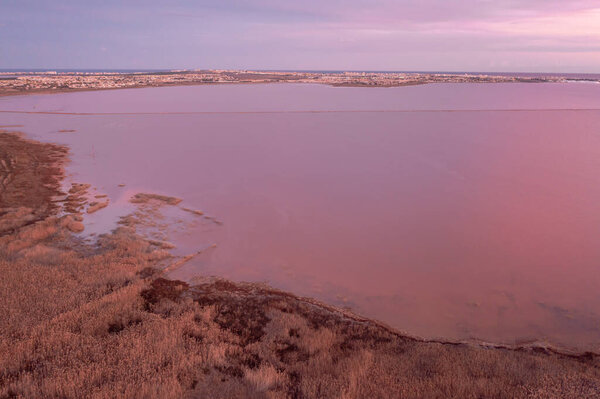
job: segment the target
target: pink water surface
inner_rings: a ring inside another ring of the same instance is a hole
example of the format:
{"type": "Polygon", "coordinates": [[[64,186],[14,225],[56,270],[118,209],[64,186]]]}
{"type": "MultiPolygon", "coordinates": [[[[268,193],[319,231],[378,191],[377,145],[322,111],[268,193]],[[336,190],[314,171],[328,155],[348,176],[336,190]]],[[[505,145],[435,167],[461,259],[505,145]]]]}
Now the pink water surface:
{"type": "Polygon", "coordinates": [[[178,279],[212,274],[237,280],[266,281],[275,286],[352,309],[416,335],[454,339],[478,339],[510,343],[540,339],[574,349],[600,350],[600,84],[529,84],[431,85],[390,89],[338,88],[314,85],[274,84],[159,88],[0,98],[1,111],[80,113],[84,115],[0,112],[0,125],[23,124],[22,130],[37,139],[67,143],[72,149],[71,177],[76,181],[89,182],[111,197],[111,206],[85,221],[92,230],[112,229],[118,216],[131,210],[126,201],[135,191],[151,191],[185,198],[183,205],[201,210],[223,222],[173,228],[169,234],[181,254],[218,244],[172,275],[178,279]],[[57,133],[61,129],[75,129],[77,133],[57,133]]]}

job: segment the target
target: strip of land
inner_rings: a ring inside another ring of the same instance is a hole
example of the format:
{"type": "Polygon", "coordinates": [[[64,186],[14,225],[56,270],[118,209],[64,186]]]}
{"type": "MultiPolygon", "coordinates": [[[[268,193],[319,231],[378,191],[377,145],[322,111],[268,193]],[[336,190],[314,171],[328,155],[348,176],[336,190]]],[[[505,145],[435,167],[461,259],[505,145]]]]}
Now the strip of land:
{"type": "MultiPolygon", "coordinates": [[[[0,398],[196,398],[363,398],[378,397],[429,398],[597,398],[600,394],[600,358],[595,354],[565,354],[540,346],[510,348],[426,341],[404,335],[346,312],[264,286],[209,278],[192,283],[167,279],[164,269],[177,262],[162,245],[139,236],[134,224],[128,224],[100,237],[95,245],[81,241],[73,231],[84,209],[78,195],[88,186],[75,184],[68,193],[62,192],[63,166],[68,160],[68,148],[35,142],[14,133],[0,132],[0,311],[0,398]]],[[[156,196],[146,194],[135,197],[147,201],[156,200],[156,196]]]]}
{"type": "MultiPolygon", "coordinates": [[[[0,96],[34,93],[51,93],[73,91],[187,85],[246,83],[317,83],[335,86],[366,87],[392,87],[417,85],[431,83],[491,83],[524,82],[532,83],[547,82],[566,82],[567,78],[563,76],[531,76],[472,74],[426,73],[346,72],[339,73],[327,72],[275,72],[224,70],[180,70],[176,71],[127,73],[56,72],[0,72],[0,96]]],[[[569,78],[567,80],[590,81],[597,81],[597,79],[579,78],[569,78]]]]}

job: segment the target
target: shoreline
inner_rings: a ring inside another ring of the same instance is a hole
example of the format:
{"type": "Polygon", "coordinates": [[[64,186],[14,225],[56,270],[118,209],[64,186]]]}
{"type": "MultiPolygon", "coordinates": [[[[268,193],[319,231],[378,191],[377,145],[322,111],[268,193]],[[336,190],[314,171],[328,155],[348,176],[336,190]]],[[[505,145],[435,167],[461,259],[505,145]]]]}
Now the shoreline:
{"type": "Polygon", "coordinates": [[[401,87],[437,83],[529,83],[584,82],[600,82],[596,79],[588,78],[575,79],[562,76],[524,76],[446,73],[402,73],[380,72],[361,73],[351,72],[336,73],[326,72],[275,72],[207,70],[205,71],[178,71],[147,73],[115,73],[111,74],[97,73],[31,73],[23,74],[15,73],[15,77],[0,79],[0,97],[19,95],[42,94],[135,88],[207,85],[234,84],[295,83],[312,83],[328,85],[332,87],[359,87],[382,88],[401,87]]]}
{"type": "Polygon", "coordinates": [[[51,89],[31,90],[11,92],[1,91],[0,89],[0,98],[5,97],[36,95],[47,95],[68,93],[75,92],[83,92],[106,91],[130,89],[141,89],[150,88],[171,87],[197,86],[212,85],[226,85],[243,84],[243,85],[252,84],[289,83],[287,82],[189,82],[191,83],[171,84],[149,85],[143,85],[119,87],[99,88],[69,88],[51,89]]]}
{"type": "MultiPolygon", "coordinates": [[[[299,296],[293,293],[273,287],[263,283],[243,282],[237,282],[220,278],[215,279],[241,287],[246,287],[261,291],[289,297],[332,313],[335,313],[352,320],[363,323],[369,323],[381,328],[399,337],[425,343],[436,343],[446,345],[466,345],[519,351],[536,350],[543,350],[554,354],[577,357],[600,356],[600,352],[570,349],[543,341],[534,340],[526,344],[514,344],[499,342],[494,342],[476,339],[450,340],[442,338],[427,338],[390,326],[384,322],[355,313],[351,310],[332,305],[311,297],[299,296]]],[[[48,212],[42,215],[37,219],[28,224],[39,222],[54,214],[60,207],[57,203],[63,202],[66,209],[73,207],[67,198],[60,201],[45,199],[49,204],[48,212]]],[[[160,270],[161,276],[168,278],[165,274],[185,264],[185,256],[183,262],[177,261],[160,270]]],[[[56,174],[44,178],[55,178],[62,181],[65,175],[63,165],[54,165],[52,170],[56,171],[56,174]]],[[[5,130],[4,126],[0,126],[0,135],[9,134],[18,136],[29,142],[35,142],[26,137],[24,133],[5,130]]],[[[65,153],[62,145],[47,143],[39,143],[43,145],[49,145],[52,150],[61,154],[65,153]]],[[[169,249],[168,243],[147,238],[139,237],[155,245],[169,249]]],[[[53,189],[57,190],[51,198],[58,197],[65,194],[57,191],[61,189],[56,185],[53,189]]],[[[162,197],[159,201],[168,201],[176,197],[155,196],[162,197]]],[[[82,210],[68,210],[62,209],[67,213],[78,213],[82,210]]],[[[79,205],[94,205],[84,201],[79,205]]],[[[78,185],[89,185],[86,183],[74,183],[78,185]]],[[[154,194],[140,194],[146,196],[154,196],[154,194]]],[[[29,198],[39,198],[39,194],[29,198]]],[[[9,235],[14,232],[2,234],[9,235]]],[[[170,279],[174,281],[188,282],[170,279]]]]}
{"type": "MultiPolygon", "coordinates": [[[[82,345],[90,339],[110,346],[115,339],[122,345],[131,345],[139,334],[150,337],[157,323],[171,332],[160,338],[169,341],[171,335],[183,334],[184,347],[170,348],[163,356],[183,351],[174,358],[181,372],[196,375],[180,387],[183,391],[210,394],[205,385],[213,382],[222,389],[225,383],[237,395],[270,391],[290,398],[317,392],[307,381],[324,376],[312,374],[310,363],[316,361],[335,375],[341,390],[323,395],[332,398],[354,387],[358,398],[364,393],[396,392],[397,386],[370,386],[368,380],[378,378],[370,371],[388,378],[402,378],[394,373],[401,369],[412,379],[422,380],[424,385],[415,392],[448,385],[448,377],[465,379],[455,397],[477,387],[470,385],[483,378],[486,393],[512,391],[515,397],[527,397],[528,387],[544,376],[543,369],[559,373],[560,389],[570,389],[571,378],[584,378],[596,392],[600,392],[600,354],[564,351],[540,342],[516,346],[479,342],[457,342],[424,339],[406,334],[382,323],[324,303],[259,284],[237,283],[222,279],[207,279],[193,284],[164,277],[164,271],[176,260],[168,252],[137,234],[134,225],[125,225],[100,237],[99,244],[82,243],[74,234],[82,208],[59,217],[57,212],[64,195],[60,185],[64,178],[64,165],[68,160],[68,149],[63,146],[32,141],[22,135],[0,129],[0,239],[0,273],[10,273],[0,284],[1,291],[13,296],[39,298],[49,286],[52,300],[65,303],[58,311],[46,304],[0,306],[0,312],[11,325],[0,325],[0,354],[13,352],[17,341],[22,349],[28,345],[50,351],[62,335],[53,336],[67,327],[69,340],[84,334],[82,345]],[[488,364],[511,364],[534,362],[537,368],[527,371],[513,387],[511,372],[491,368],[485,376],[476,371],[488,364]],[[72,290],[82,289],[83,296],[76,300],[61,288],[61,279],[51,275],[62,275],[65,266],[75,278],[72,290]],[[349,377],[345,366],[368,363],[370,368],[349,377]],[[188,352],[191,358],[198,351],[200,371],[189,371],[188,352]],[[19,294],[14,290],[11,279],[19,280],[30,274],[33,279],[21,281],[19,294]],[[107,314],[104,309],[111,306],[122,311],[107,314]],[[46,281],[39,281],[38,273],[49,273],[46,281]],[[40,306],[48,308],[40,314],[33,310],[40,306]],[[341,363],[336,363],[329,353],[336,353],[341,363]],[[460,368],[459,377],[450,373],[456,367],[460,368]],[[415,366],[410,371],[402,369],[407,364],[415,366]]],[[[50,369],[69,371],[72,365],[61,366],[54,357],[39,358],[36,350],[18,354],[25,363],[0,362],[0,394],[13,392],[17,397],[24,392],[28,379],[51,378],[60,383],[50,369]]],[[[71,195],[77,196],[82,186],[73,186],[71,195]]],[[[111,388],[116,389],[119,376],[113,376],[111,388]]],[[[125,385],[138,384],[133,376],[125,385]]],[[[50,392],[40,385],[39,395],[50,392]]],[[[122,362],[135,354],[126,352],[122,362]]],[[[89,372],[87,366],[81,366],[83,375],[89,372]]],[[[84,204],[73,198],[70,203],[84,204]]]]}
{"type": "MultiPolygon", "coordinates": [[[[274,84],[316,84],[328,86],[336,88],[382,88],[380,89],[427,85],[428,84],[462,84],[466,83],[475,84],[485,84],[508,83],[508,82],[425,82],[402,84],[378,85],[356,84],[334,84],[319,82],[296,82],[292,81],[262,82],[205,82],[173,84],[145,85],[120,87],[102,88],[85,88],[63,89],[48,89],[8,92],[0,90],[0,98],[5,97],[36,95],[46,95],[70,93],[83,92],[106,91],[130,89],[145,89],[150,88],[173,87],[228,85],[251,85],[274,84]]],[[[544,81],[540,82],[527,82],[530,83],[577,83],[575,82],[551,82],[544,81]]],[[[526,82],[509,82],[511,83],[524,83],[526,82]]]]}
{"type": "MultiPolygon", "coordinates": [[[[234,281],[219,277],[214,277],[218,280],[242,287],[243,286],[293,298],[298,301],[318,307],[324,310],[361,323],[369,323],[399,337],[425,343],[433,343],[447,345],[461,345],[517,351],[527,351],[534,350],[577,358],[582,357],[600,357],[600,352],[586,349],[579,349],[546,341],[534,339],[529,339],[524,343],[514,343],[490,341],[483,339],[473,338],[452,340],[436,336],[429,338],[408,332],[399,328],[393,327],[382,321],[356,313],[352,310],[333,305],[312,297],[300,296],[288,291],[282,290],[264,283],[258,283],[242,281],[234,281]]],[[[84,205],[90,210],[97,206],[97,202],[106,199],[104,194],[95,196],[90,194],[87,199],[77,199],[79,208],[75,210],[69,198],[58,200],[53,199],[50,201],[51,211],[33,222],[41,221],[62,207],[56,204],[64,203],[62,213],[84,213],[84,205]]],[[[194,253],[186,256],[182,255],[173,258],[174,262],[164,267],[160,272],[161,276],[171,280],[186,283],[190,282],[167,278],[167,273],[173,271],[182,266],[198,253],[194,253]]],[[[132,198],[140,196],[160,199],[153,203],[159,207],[172,200],[178,202],[168,205],[176,205],[183,199],[154,194],[138,193],[132,198]]],[[[141,235],[139,238],[163,249],[171,249],[175,246],[169,242],[152,239],[141,235]]],[[[19,131],[5,130],[11,126],[0,125],[0,135],[7,134],[15,134],[27,141],[34,142],[34,140],[28,139],[25,133],[19,131]]],[[[62,154],[64,145],[44,142],[39,143],[50,147],[62,154]]],[[[54,169],[58,172],[54,177],[64,181],[65,176],[64,165],[54,169]]],[[[129,226],[129,222],[125,222],[131,215],[125,215],[118,224],[129,226]]],[[[129,201],[135,204],[151,202],[146,200],[133,200],[129,201]]],[[[63,192],[56,192],[53,198],[63,196],[63,192]]],[[[73,183],[78,186],[89,186],[89,183],[73,183]]],[[[183,210],[191,213],[198,212],[184,207],[183,210]]],[[[152,223],[151,216],[144,216],[148,222],[152,223]]],[[[110,204],[108,200],[99,210],[110,204]]],[[[144,223],[138,220],[133,226],[144,223]]],[[[93,194],[100,194],[95,189],[93,194]]],[[[23,126],[15,125],[16,129],[23,126]]],[[[103,234],[109,234],[112,232],[108,231],[103,234]]],[[[205,216],[202,211],[201,216],[205,216]]]]}

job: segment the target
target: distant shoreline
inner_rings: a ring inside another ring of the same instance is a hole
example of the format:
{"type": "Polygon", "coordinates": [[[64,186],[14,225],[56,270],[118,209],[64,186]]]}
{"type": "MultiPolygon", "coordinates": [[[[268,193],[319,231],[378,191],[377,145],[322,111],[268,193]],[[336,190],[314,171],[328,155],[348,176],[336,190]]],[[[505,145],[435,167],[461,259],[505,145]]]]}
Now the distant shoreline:
{"type": "Polygon", "coordinates": [[[600,77],[552,76],[526,76],[522,75],[421,73],[361,72],[272,72],[250,71],[211,71],[183,71],[138,73],[78,72],[0,72],[0,96],[7,96],[33,94],[46,94],[85,91],[133,88],[226,84],[289,83],[315,83],[338,87],[361,87],[384,88],[420,85],[432,83],[554,83],[577,82],[600,82],[600,77]]]}

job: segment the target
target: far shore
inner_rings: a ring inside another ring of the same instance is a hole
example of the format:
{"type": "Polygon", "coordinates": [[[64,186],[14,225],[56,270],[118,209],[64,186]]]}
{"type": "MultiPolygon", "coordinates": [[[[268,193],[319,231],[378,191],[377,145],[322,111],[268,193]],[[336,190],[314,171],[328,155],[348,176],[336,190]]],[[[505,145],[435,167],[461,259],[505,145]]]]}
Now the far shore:
{"type": "Polygon", "coordinates": [[[470,74],[418,73],[387,73],[379,72],[367,73],[347,72],[343,73],[232,71],[207,71],[178,71],[146,73],[15,73],[4,78],[0,75],[0,96],[6,96],[32,94],[42,94],[132,88],[225,84],[296,83],[315,83],[329,85],[335,87],[357,87],[382,88],[411,86],[432,83],[540,83],[576,81],[599,81],[594,79],[557,76],[535,76],[470,74]]]}

